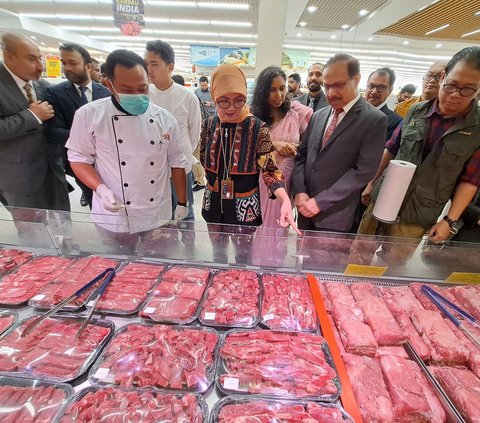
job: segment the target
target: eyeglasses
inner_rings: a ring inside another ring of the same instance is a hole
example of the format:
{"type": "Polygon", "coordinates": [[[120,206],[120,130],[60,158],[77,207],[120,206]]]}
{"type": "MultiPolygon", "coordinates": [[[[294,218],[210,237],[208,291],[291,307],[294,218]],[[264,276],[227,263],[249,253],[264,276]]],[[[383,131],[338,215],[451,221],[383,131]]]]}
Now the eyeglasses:
{"type": "Polygon", "coordinates": [[[247,100],[241,99],[237,99],[239,100],[235,100],[232,102],[225,100],[217,101],[216,104],[222,109],[228,109],[232,104],[235,109],[239,109],[243,107],[245,105],[246,101],[247,100]]]}
{"type": "Polygon", "coordinates": [[[426,81],[431,81],[433,78],[436,82],[440,82],[439,81],[441,77],[441,75],[440,73],[436,74],[430,73],[428,73],[422,78],[426,81]]]}
{"type": "Polygon", "coordinates": [[[467,87],[462,88],[457,86],[453,84],[443,84],[443,90],[448,94],[453,94],[458,91],[461,96],[464,97],[468,97],[474,94],[478,89],[467,87]]]}
{"type": "Polygon", "coordinates": [[[376,90],[375,89],[379,92],[383,92],[387,90],[389,87],[386,85],[379,85],[370,83],[368,84],[367,85],[367,90],[372,91],[376,90]]]}

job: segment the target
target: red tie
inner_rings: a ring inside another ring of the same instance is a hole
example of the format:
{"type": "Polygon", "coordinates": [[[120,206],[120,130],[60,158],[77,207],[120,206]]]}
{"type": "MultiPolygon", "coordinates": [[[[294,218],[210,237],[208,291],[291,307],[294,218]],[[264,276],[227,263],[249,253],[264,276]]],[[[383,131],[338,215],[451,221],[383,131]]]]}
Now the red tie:
{"type": "Polygon", "coordinates": [[[339,114],[343,112],[343,108],[340,109],[336,109],[335,108],[333,117],[323,137],[322,144],[322,148],[324,148],[327,144],[333,132],[337,125],[339,114]]]}

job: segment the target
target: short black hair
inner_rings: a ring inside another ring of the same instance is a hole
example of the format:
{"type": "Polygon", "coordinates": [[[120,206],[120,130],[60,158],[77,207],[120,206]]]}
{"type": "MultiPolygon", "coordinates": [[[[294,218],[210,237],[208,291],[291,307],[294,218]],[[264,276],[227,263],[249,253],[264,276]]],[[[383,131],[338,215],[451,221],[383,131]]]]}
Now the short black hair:
{"type": "Polygon", "coordinates": [[[318,66],[322,67],[322,72],[325,67],[325,65],[319,62],[313,62],[315,63],[310,64],[308,68],[308,72],[310,71],[311,67],[316,66],[318,66]]]}
{"type": "Polygon", "coordinates": [[[103,75],[105,75],[106,71],[106,63],[102,63],[100,66],[100,73],[103,75]]]}
{"type": "Polygon", "coordinates": [[[396,78],[395,72],[390,68],[386,67],[384,67],[376,70],[371,73],[368,78],[367,81],[371,78],[373,74],[377,73],[382,76],[388,76],[389,78],[389,88],[393,88],[396,78]]]}
{"type": "Polygon", "coordinates": [[[137,54],[129,50],[123,49],[117,49],[112,52],[108,55],[105,63],[105,67],[104,71],[105,75],[108,79],[113,80],[114,78],[114,72],[117,65],[120,65],[130,69],[138,65],[142,66],[147,73],[147,66],[143,58],[137,54]]]}
{"type": "Polygon", "coordinates": [[[151,41],[147,42],[146,46],[146,50],[154,53],[160,56],[162,60],[168,64],[175,64],[175,54],[173,49],[171,45],[161,40],[151,41]]]}
{"type": "Polygon", "coordinates": [[[71,52],[75,51],[79,53],[82,57],[85,65],[86,64],[92,63],[92,59],[90,54],[85,48],[78,44],[74,43],[61,43],[59,47],[60,52],[63,51],[67,51],[71,52]]]}
{"type": "Polygon", "coordinates": [[[297,83],[301,84],[301,78],[299,74],[298,73],[294,73],[288,76],[290,77],[287,78],[291,78],[294,79],[297,83]]]}
{"type": "Polygon", "coordinates": [[[480,70],[480,47],[476,46],[470,46],[472,47],[467,47],[461,50],[454,55],[447,64],[445,71],[446,74],[449,74],[450,72],[455,66],[459,62],[464,62],[476,70],[480,70]]]}
{"type": "Polygon", "coordinates": [[[207,76],[201,76],[199,79],[199,83],[206,82],[208,83],[209,82],[207,76]]]}
{"type": "Polygon", "coordinates": [[[176,75],[172,75],[172,77],[171,77],[174,82],[180,85],[185,86],[185,80],[182,75],[177,74],[176,75]]]}
{"type": "Polygon", "coordinates": [[[329,59],[325,66],[325,68],[335,63],[342,62],[346,62],[347,64],[349,77],[352,78],[360,73],[360,64],[358,60],[354,57],[348,54],[342,53],[338,53],[329,59]]]}
{"type": "MultiPolygon", "coordinates": [[[[276,66],[269,66],[261,71],[256,80],[251,106],[252,114],[261,120],[270,125],[273,123],[271,115],[270,107],[268,104],[268,100],[273,79],[278,76],[282,78],[286,81],[286,76],[283,70],[276,66]]],[[[291,101],[289,96],[287,95],[284,101],[280,107],[280,111],[283,117],[290,109],[291,101]]]]}
{"type": "Polygon", "coordinates": [[[407,92],[411,94],[414,94],[416,90],[416,89],[415,85],[411,84],[406,84],[404,87],[403,86],[399,92],[399,94],[401,94],[407,92]]]}
{"type": "Polygon", "coordinates": [[[92,57],[91,58],[92,64],[97,64],[98,66],[99,62],[96,58],[92,57]]]}

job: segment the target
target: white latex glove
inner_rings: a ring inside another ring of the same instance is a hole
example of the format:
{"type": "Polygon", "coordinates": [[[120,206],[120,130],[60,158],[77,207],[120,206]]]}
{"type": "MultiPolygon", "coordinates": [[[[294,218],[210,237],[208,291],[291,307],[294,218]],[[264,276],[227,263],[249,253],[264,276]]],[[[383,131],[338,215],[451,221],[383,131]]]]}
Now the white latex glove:
{"type": "Polygon", "coordinates": [[[184,220],[187,217],[188,213],[188,208],[185,206],[177,205],[177,208],[176,206],[174,217],[176,222],[184,220]]]}
{"type": "Polygon", "coordinates": [[[122,205],[118,203],[112,191],[104,184],[100,184],[96,189],[96,193],[99,197],[101,201],[104,208],[109,211],[114,213],[121,209],[122,205]]]}

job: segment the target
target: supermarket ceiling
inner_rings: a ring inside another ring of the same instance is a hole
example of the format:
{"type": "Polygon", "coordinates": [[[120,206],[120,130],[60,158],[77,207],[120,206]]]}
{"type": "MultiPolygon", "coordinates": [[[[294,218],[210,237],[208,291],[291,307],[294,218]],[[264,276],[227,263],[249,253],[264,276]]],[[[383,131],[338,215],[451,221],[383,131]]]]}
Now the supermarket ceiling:
{"type": "MultiPolygon", "coordinates": [[[[285,37],[283,41],[286,48],[310,51],[311,61],[324,61],[338,51],[351,52],[366,63],[399,64],[402,72],[416,74],[434,60],[447,58],[460,49],[480,41],[480,0],[278,0],[279,4],[286,3],[285,37]]],[[[175,48],[179,68],[189,66],[190,45],[195,44],[240,47],[256,47],[258,27],[264,18],[259,14],[261,0],[218,0],[190,1],[144,0],[145,28],[136,36],[123,35],[113,22],[112,11],[112,0],[0,0],[0,29],[23,32],[36,40],[46,52],[54,53],[58,52],[58,43],[63,40],[75,41],[85,45],[100,59],[115,48],[127,48],[142,53],[146,41],[159,38],[170,42],[175,48]]],[[[268,18],[283,25],[281,13],[274,9],[268,18]]]]}

